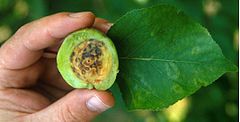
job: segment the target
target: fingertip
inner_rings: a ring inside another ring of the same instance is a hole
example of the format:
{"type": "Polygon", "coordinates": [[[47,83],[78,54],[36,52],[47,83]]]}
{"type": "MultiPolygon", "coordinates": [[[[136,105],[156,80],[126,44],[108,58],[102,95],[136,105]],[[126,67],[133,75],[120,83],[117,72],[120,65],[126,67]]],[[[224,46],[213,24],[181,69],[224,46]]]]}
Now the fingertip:
{"type": "Polygon", "coordinates": [[[95,19],[95,15],[91,12],[89,11],[85,11],[87,12],[81,12],[73,13],[69,13],[69,16],[75,18],[83,17],[84,16],[90,18],[95,19]]]}
{"type": "Polygon", "coordinates": [[[76,20],[82,19],[82,23],[80,24],[85,25],[89,27],[91,27],[94,23],[95,19],[95,15],[91,12],[79,12],[75,13],[70,13],[67,15],[73,19],[77,19],[76,20]]]}
{"type": "Polygon", "coordinates": [[[86,106],[89,111],[101,113],[101,112],[105,111],[110,108],[113,107],[114,103],[114,99],[112,95],[109,93],[105,91],[96,91],[93,95],[92,94],[90,98],[89,96],[89,98],[86,102],[86,106]]]}
{"type": "Polygon", "coordinates": [[[94,24],[95,19],[95,15],[91,12],[81,12],[73,13],[63,12],[54,16],[54,14],[52,17],[48,17],[47,22],[48,20],[48,31],[50,36],[54,38],[63,38],[70,33],[79,29],[90,27],[94,24]],[[51,19],[55,18],[54,21],[51,19]]]}
{"type": "Polygon", "coordinates": [[[34,116],[46,121],[49,121],[58,116],[60,121],[90,121],[98,115],[104,111],[105,111],[110,108],[114,105],[114,99],[111,93],[104,91],[93,90],[85,89],[76,89],[71,92],[53,104],[39,112],[33,114],[34,116]],[[47,119],[46,116],[50,116],[47,119]],[[56,111],[52,113],[53,110],[56,111]]]}
{"type": "Polygon", "coordinates": [[[115,100],[112,94],[113,93],[111,93],[107,91],[97,91],[96,96],[100,98],[98,99],[100,99],[107,105],[111,107],[113,107],[115,103],[115,100]]]}
{"type": "Polygon", "coordinates": [[[95,23],[109,23],[109,21],[105,19],[101,18],[96,18],[95,21],[95,23]]]}
{"type": "MultiPolygon", "coordinates": [[[[77,89],[73,90],[73,92],[70,92],[72,93],[68,95],[74,96],[76,97],[77,96],[83,99],[80,99],[85,101],[85,102],[89,101],[92,97],[98,97],[99,101],[100,100],[106,105],[110,107],[114,106],[115,101],[113,96],[111,92],[105,91],[101,91],[93,89],[92,90],[86,89],[77,89]]],[[[77,98],[73,98],[75,99],[77,98]]]]}
{"type": "Polygon", "coordinates": [[[105,33],[107,33],[109,29],[110,29],[113,24],[111,23],[107,20],[100,18],[96,18],[94,23],[93,26],[95,28],[105,33]]]}
{"type": "Polygon", "coordinates": [[[103,33],[107,33],[109,29],[110,29],[113,24],[111,23],[94,23],[93,27],[103,32],[103,33]]]}

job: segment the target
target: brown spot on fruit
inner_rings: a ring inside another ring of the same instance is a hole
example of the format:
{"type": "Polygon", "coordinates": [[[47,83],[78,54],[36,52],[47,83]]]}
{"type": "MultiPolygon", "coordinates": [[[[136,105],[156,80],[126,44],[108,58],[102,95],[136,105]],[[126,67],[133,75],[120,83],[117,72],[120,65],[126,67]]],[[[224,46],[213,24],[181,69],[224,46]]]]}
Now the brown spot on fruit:
{"type": "Polygon", "coordinates": [[[110,66],[106,63],[110,60],[109,55],[106,55],[107,48],[105,47],[103,42],[94,39],[90,39],[88,40],[83,42],[76,46],[73,51],[70,58],[71,64],[73,71],[78,78],[82,78],[81,79],[90,83],[98,83],[104,79],[104,73],[109,73],[107,72],[111,69],[109,68],[110,66]],[[102,64],[104,64],[105,62],[105,65],[102,64]]]}

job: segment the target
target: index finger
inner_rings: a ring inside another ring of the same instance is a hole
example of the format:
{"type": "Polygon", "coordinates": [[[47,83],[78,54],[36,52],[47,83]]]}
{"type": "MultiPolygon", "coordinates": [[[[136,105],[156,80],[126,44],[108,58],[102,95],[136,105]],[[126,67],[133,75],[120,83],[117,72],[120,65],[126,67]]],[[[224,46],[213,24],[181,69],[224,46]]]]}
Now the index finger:
{"type": "Polygon", "coordinates": [[[46,17],[43,18],[30,23],[25,25],[18,30],[0,49],[0,66],[1,66],[8,69],[21,69],[29,66],[36,62],[42,55],[44,49],[58,43],[63,38],[70,33],[81,28],[91,27],[94,23],[95,17],[91,12],[87,12],[75,13],[74,14],[64,12],[66,13],[60,13],[46,17]]]}

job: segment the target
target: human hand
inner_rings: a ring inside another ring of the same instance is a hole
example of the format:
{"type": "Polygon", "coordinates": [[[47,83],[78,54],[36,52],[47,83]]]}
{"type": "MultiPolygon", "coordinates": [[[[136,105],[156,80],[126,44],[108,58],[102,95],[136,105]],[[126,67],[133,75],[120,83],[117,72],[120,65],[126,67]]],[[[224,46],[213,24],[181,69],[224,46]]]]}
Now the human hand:
{"type": "Polygon", "coordinates": [[[106,33],[110,26],[107,21],[96,17],[90,12],[83,12],[81,13],[61,13],[42,18],[27,24],[22,27],[5,43],[4,43],[0,49],[0,122],[14,121],[55,122],[61,121],[68,122],[89,121],[102,112],[114,105],[114,99],[112,95],[106,91],[102,91],[82,89],[73,89],[65,83],[57,70],[55,57],[59,46],[61,43],[63,38],[73,31],[83,28],[90,27],[94,27],[106,33]]]}

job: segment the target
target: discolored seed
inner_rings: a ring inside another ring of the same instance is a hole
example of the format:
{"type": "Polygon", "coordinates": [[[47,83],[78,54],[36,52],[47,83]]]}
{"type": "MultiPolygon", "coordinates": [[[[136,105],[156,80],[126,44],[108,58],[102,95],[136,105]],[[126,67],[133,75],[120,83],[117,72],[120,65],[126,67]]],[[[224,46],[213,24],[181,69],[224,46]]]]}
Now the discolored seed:
{"type": "Polygon", "coordinates": [[[89,41],[94,41],[96,39],[89,39],[89,41]]]}
{"type": "Polygon", "coordinates": [[[95,45],[92,43],[93,42],[89,43],[88,48],[90,49],[95,45]]]}
{"type": "Polygon", "coordinates": [[[81,74],[78,72],[76,73],[78,77],[81,77],[81,74]]]}
{"type": "Polygon", "coordinates": [[[101,61],[97,61],[95,62],[97,66],[101,66],[102,64],[102,62],[101,61]]]}
{"type": "Polygon", "coordinates": [[[91,74],[94,75],[96,75],[96,68],[92,68],[91,70],[91,74]]]}
{"type": "Polygon", "coordinates": [[[98,83],[102,80],[96,79],[95,82],[98,83]]]}
{"type": "Polygon", "coordinates": [[[102,42],[98,42],[97,45],[99,47],[101,47],[105,44],[102,42]]]}
{"type": "Polygon", "coordinates": [[[89,52],[86,52],[82,54],[82,58],[84,59],[91,56],[89,52]]]}
{"type": "Polygon", "coordinates": [[[82,68],[87,71],[89,71],[91,69],[87,67],[82,68]]]}
{"type": "Polygon", "coordinates": [[[96,48],[95,51],[96,55],[101,55],[101,50],[98,48],[96,48]]]}
{"type": "Polygon", "coordinates": [[[86,71],[82,69],[81,73],[84,75],[86,74],[86,71]]]}
{"type": "Polygon", "coordinates": [[[74,61],[77,62],[78,62],[78,58],[75,58],[74,61]]]}
{"type": "Polygon", "coordinates": [[[72,52],[71,58],[75,56],[75,52],[72,52]]]}
{"type": "Polygon", "coordinates": [[[75,71],[76,73],[76,71],[75,67],[71,67],[74,73],[75,71]]]}

